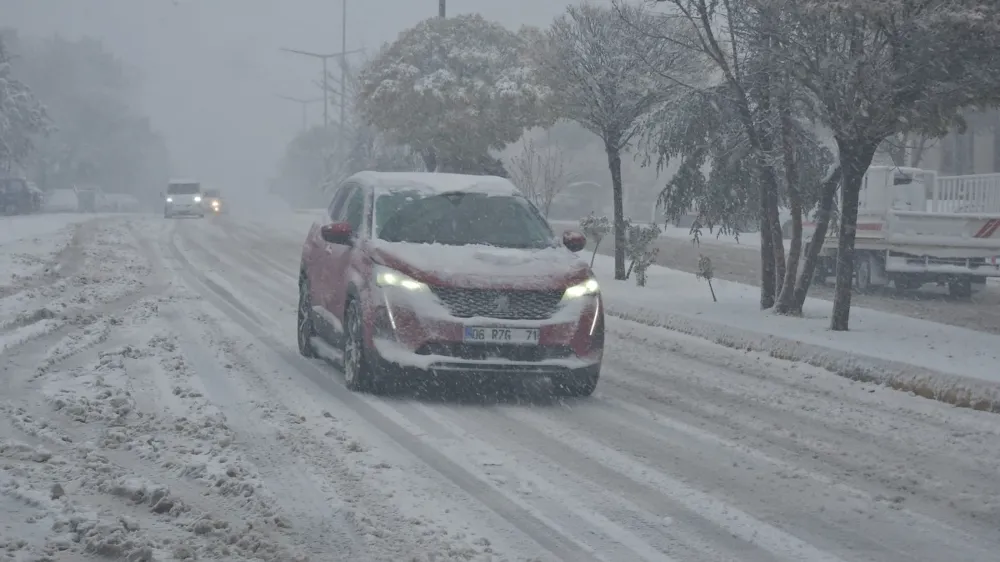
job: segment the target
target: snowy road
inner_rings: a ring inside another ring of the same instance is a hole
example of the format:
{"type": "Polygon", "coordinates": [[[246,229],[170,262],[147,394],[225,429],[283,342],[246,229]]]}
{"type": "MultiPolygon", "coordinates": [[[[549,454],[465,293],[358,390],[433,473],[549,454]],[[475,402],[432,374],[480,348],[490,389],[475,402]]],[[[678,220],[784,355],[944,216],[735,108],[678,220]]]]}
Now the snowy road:
{"type": "Polygon", "coordinates": [[[66,274],[10,284],[0,295],[0,362],[3,366],[0,450],[0,551],[19,556],[49,550],[54,560],[78,560],[81,551],[141,560],[198,559],[357,561],[527,560],[604,561],[980,561],[994,559],[1000,547],[1000,425],[993,416],[843,379],[815,368],[736,351],[663,330],[608,318],[608,348],[601,386],[591,400],[549,401],[542,388],[489,394],[375,397],[348,392],[334,366],[297,356],[294,335],[295,288],[303,218],[265,223],[237,219],[167,221],[149,216],[81,226],[74,248],[51,259],[76,261],[66,274]]]}

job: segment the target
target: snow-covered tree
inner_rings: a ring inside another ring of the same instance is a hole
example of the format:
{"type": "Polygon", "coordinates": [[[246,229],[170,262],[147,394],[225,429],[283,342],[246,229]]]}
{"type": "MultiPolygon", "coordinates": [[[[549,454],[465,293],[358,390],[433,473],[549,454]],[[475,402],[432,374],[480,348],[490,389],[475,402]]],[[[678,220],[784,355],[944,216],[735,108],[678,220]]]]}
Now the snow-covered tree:
{"type": "MultiPolygon", "coordinates": [[[[770,55],[770,40],[762,30],[778,24],[773,20],[781,14],[763,12],[752,5],[757,0],[733,0],[721,3],[710,0],[647,0],[647,4],[666,5],[673,11],[659,18],[655,25],[633,26],[641,31],[645,27],[647,36],[673,45],[692,57],[705,61],[712,79],[707,86],[692,84],[692,98],[685,102],[694,112],[679,106],[681,125],[686,126],[691,120],[685,113],[715,121],[721,129],[713,132],[712,125],[696,125],[691,132],[674,126],[683,137],[693,137],[684,144],[697,147],[700,131],[716,138],[714,152],[723,158],[712,158],[708,147],[701,149],[682,171],[681,182],[701,177],[698,169],[707,163],[720,168],[717,172],[758,191],[730,202],[731,190],[719,187],[715,182],[694,187],[711,190],[707,212],[717,215],[710,222],[718,222],[720,217],[742,203],[756,203],[746,210],[755,214],[761,234],[761,308],[770,308],[776,303],[786,275],[783,239],[779,220],[780,178],[776,163],[780,161],[781,146],[778,122],[783,109],[778,97],[786,97],[785,110],[790,102],[785,94],[790,81],[778,71],[770,55]],[[680,33],[657,29],[678,25],[684,30],[680,33]],[[738,150],[737,157],[725,156],[727,150],[738,150]]],[[[615,4],[623,19],[630,20],[629,14],[622,0],[615,0],[615,4]]],[[[737,225],[751,218],[745,214],[736,214],[737,225]]],[[[668,123],[678,118],[665,119],[668,123]]]]}
{"type": "Polygon", "coordinates": [[[513,182],[547,217],[554,198],[561,193],[574,178],[570,162],[564,150],[560,147],[550,143],[542,144],[538,143],[533,139],[529,138],[520,143],[520,149],[507,160],[506,168],[513,182]]]}
{"type": "Polygon", "coordinates": [[[385,135],[369,125],[363,125],[352,131],[353,137],[348,161],[347,172],[352,173],[365,170],[392,172],[397,171],[419,171],[423,169],[423,163],[421,157],[406,146],[390,143],[385,135]]]}
{"type": "Polygon", "coordinates": [[[169,174],[169,155],[165,142],[153,128],[147,117],[136,110],[140,79],[137,72],[107,50],[99,40],[88,38],[72,40],[55,36],[42,39],[27,37],[17,37],[18,64],[24,80],[47,107],[55,128],[39,145],[28,164],[37,183],[44,189],[67,188],[76,183],[94,183],[109,191],[116,191],[153,199],[164,186],[169,174]]]}
{"type": "MultiPolygon", "coordinates": [[[[634,31],[611,9],[590,4],[571,7],[551,25],[542,43],[536,45],[534,53],[541,78],[548,84],[553,96],[552,106],[559,117],[577,122],[601,138],[607,156],[613,191],[615,253],[615,278],[626,278],[626,235],[621,156],[630,146],[637,133],[641,117],[672,94],[675,83],[664,79],[664,75],[688,69],[689,58],[671,45],[634,31]]],[[[649,16],[642,10],[629,8],[639,24],[645,24],[649,16]]]]}
{"type": "Polygon", "coordinates": [[[0,36],[0,164],[5,172],[10,172],[13,166],[22,164],[34,148],[36,138],[48,130],[49,122],[45,109],[35,96],[30,88],[15,76],[4,39],[0,36]]]}
{"type": "MultiPolygon", "coordinates": [[[[761,223],[761,178],[745,127],[740,121],[730,88],[725,84],[690,93],[683,101],[653,113],[647,121],[644,149],[656,156],[660,168],[677,159],[680,165],[661,194],[659,202],[670,222],[694,209],[697,213],[690,232],[698,242],[705,228],[717,235],[738,235],[761,223]]],[[[818,139],[810,124],[799,119],[778,119],[760,121],[762,133],[771,134],[788,141],[763,162],[774,170],[779,190],[778,203],[791,209],[793,214],[792,244],[785,264],[776,264],[774,252],[764,252],[762,261],[775,264],[775,272],[784,271],[783,279],[773,278],[781,290],[768,296],[777,299],[778,312],[800,312],[812,274],[813,264],[797,278],[799,257],[802,247],[802,218],[820,203],[824,181],[833,163],[833,155],[818,139]],[[787,131],[780,127],[783,122],[789,126],[787,131]]]]}
{"type": "Polygon", "coordinates": [[[538,86],[530,66],[524,64],[526,44],[519,35],[478,15],[462,15],[451,18],[435,18],[424,21],[400,34],[396,41],[384,47],[378,55],[360,74],[359,106],[365,119],[396,142],[407,145],[421,155],[429,171],[449,171],[502,173],[502,166],[488,151],[501,149],[520,138],[525,130],[541,122],[545,89],[538,86]]]}
{"type": "Polygon", "coordinates": [[[774,56],[815,99],[816,117],[833,132],[843,176],[838,244],[837,283],[831,326],[832,330],[848,330],[854,269],[854,248],[859,200],[863,177],[878,147],[890,136],[906,132],[939,136],[961,121],[963,109],[1000,104],[1000,78],[995,61],[1000,60],[1000,4],[992,0],[888,0],[877,2],[865,0],[755,0],[785,14],[791,24],[774,31],[780,40],[774,56]]]}
{"type": "MultiPolygon", "coordinates": [[[[331,147],[337,143],[338,135],[334,129],[317,126],[297,134],[288,145],[280,162],[278,171],[280,190],[279,195],[294,204],[313,205],[329,198],[329,194],[324,193],[324,188],[338,183],[327,176],[331,168],[329,160],[331,147]]],[[[338,175],[344,175],[337,169],[338,175]]]]}

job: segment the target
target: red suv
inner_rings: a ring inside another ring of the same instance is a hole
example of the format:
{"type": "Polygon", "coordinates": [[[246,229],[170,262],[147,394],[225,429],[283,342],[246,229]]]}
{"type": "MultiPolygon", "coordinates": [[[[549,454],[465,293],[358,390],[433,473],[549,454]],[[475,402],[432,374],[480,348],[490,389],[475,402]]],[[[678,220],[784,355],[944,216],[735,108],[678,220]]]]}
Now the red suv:
{"type": "Polygon", "coordinates": [[[559,242],[544,217],[509,181],[500,177],[429,173],[388,173],[363,172],[346,179],[332,200],[326,224],[314,224],[304,244],[300,272],[297,340],[304,356],[342,356],[346,385],[353,390],[380,391],[391,378],[421,376],[548,377],[558,395],[589,396],[597,387],[604,345],[604,315],[599,286],[587,264],[574,255],[587,243],[582,234],[567,231],[559,242]]]}

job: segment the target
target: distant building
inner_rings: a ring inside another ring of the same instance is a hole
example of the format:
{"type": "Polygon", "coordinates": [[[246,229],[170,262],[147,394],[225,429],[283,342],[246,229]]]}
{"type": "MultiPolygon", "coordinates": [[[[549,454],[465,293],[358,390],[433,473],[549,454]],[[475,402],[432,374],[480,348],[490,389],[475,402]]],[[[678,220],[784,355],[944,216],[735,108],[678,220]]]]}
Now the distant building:
{"type": "Polygon", "coordinates": [[[1000,173],[1000,111],[994,110],[987,112],[977,112],[966,117],[969,126],[966,132],[962,133],[955,131],[940,139],[929,140],[917,167],[935,170],[941,175],[962,175],[1000,173]]]}

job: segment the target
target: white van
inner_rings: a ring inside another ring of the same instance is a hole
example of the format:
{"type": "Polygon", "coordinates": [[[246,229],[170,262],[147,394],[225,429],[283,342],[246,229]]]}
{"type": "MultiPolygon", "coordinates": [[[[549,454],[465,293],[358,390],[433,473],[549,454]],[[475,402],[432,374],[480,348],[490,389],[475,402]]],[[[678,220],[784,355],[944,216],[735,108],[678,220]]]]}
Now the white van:
{"type": "Polygon", "coordinates": [[[177,216],[195,216],[201,218],[205,217],[205,209],[202,203],[204,195],[200,182],[189,180],[173,180],[169,182],[165,196],[164,217],[169,218],[177,216]]]}

